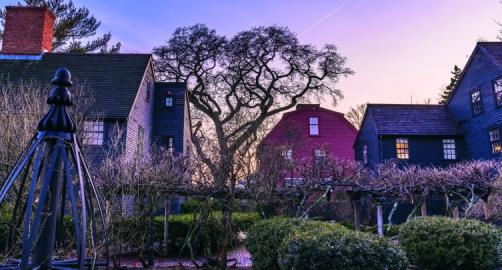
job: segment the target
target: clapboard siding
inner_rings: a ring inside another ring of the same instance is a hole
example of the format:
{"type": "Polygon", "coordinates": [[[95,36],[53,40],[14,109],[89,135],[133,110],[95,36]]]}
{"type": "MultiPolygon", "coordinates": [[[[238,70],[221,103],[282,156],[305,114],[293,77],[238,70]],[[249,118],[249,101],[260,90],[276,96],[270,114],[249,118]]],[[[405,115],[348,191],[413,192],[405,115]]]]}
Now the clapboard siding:
{"type": "Polygon", "coordinates": [[[155,88],[154,129],[153,143],[165,147],[167,143],[167,137],[173,137],[175,150],[177,153],[181,153],[185,151],[187,137],[189,133],[188,128],[188,112],[185,94],[186,85],[183,83],[157,83],[155,88]],[[173,97],[174,105],[173,107],[165,107],[165,97],[169,95],[173,97]]]}
{"type": "Polygon", "coordinates": [[[129,157],[133,156],[140,145],[142,143],[144,151],[148,152],[150,148],[150,144],[152,137],[153,126],[154,82],[154,75],[151,63],[151,61],[147,66],[132,107],[127,121],[126,144],[126,152],[129,157]],[[144,138],[143,142],[138,142],[138,137],[140,126],[144,131],[144,138]],[[149,97],[147,100],[147,94],[149,97]]]}
{"type": "Polygon", "coordinates": [[[461,80],[458,84],[447,106],[455,119],[462,127],[465,133],[465,140],[469,159],[489,159],[494,157],[491,152],[488,131],[491,127],[498,126],[500,127],[502,123],[502,107],[496,106],[493,90],[493,80],[502,76],[502,69],[500,65],[493,57],[484,43],[478,43],[469,62],[466,66],[461,80]],[[475,89],[480,90],[484,112],[479,115],[473,116],[472,111],[470,97],[470,92],[475,89]]]}
{"type": "Polygon", "coordinates": [[[463,143],[461,137],[443,136],[381,136],[380,140],[382,157],[382,161],[395,159],[397,158],[396,151],[396,138],[407,138],[409,146],[409,160],[401,160],[405,163],[414,164],[424,166],[446,166],[463,159],[463,143]],[[456,147],[456,152],[457,160],[445,160],[443,153],[443,139],[455,139],[456,147]]]}
{"type": "Polygon", "coordinates": [[[355,160],[353,147],[357,134],[357,130],[344,118],[343,114],[322,108],[317,104],[302,104],[297,106],[296,110],[284,114],[282,118],[263,140],[264,144],[281,147],[287,145],[292,148],[293,154],[296,158],[311,157],[316,149],[322,148],[329,154],[342,159],[351,160],[355,160]],[[309,117],[318,117],[319,136],[311,136],[309,130],[309,117]]]}
{"type": "Polygon", "coordinates": [[[356,155],[356,161],[363,162],[363,148],[366,144],[368,148],[368,162],[367,166],[372,168],[380,162],[379,144],[378,137],[375,132],[375,124],[371,116],[372,115],[367,115],[359,131],[359,135],[357,140],[354,146],[354,148],[356,155]]]}

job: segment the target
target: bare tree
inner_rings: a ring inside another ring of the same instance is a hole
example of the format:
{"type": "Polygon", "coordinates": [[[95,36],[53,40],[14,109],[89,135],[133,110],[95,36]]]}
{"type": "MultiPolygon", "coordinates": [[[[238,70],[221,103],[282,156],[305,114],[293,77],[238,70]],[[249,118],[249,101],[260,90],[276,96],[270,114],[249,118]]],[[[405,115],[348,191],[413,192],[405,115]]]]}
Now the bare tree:
{"type": "Polygon", "coordinates": [[[345,114],[346,119],[355,127],[360,130],[365,113],[367,105],[368,104],[359,104],[355,106],[350,108],[349,110],[350,111],[345,114]]]}
{"type": "Polygon", "coordinates": [[[208,167],[216,186],[227,192],[228,196],[223,200],[224,208],[222,220],[225,229],[219,255],[219,268],[226,269],[226,254],[230,238],[230,229],[231,212],[229,206],[234,198],[233,194],[238,176],[235,161],[239,153],[247,153],[255,145],[257,131],[268,118],[292,108],[300,101],[308,98],[330,95],[336,103],[342,96],[341,91],[334,87],[340,78],[353,73],[345,65],[345,58],[340,55],[334,45],[326,45],[323,49],[319,50],[310,45],[301,44],[293,33],[283,27],[259,27],[241,32],[230,38],[218,34],[204,25],[198,24],[177,29],[167,44],[153,49],[156,60],[156,71],[160,79],[181,82],[187,82],[188,88],[187,96],[200,121],[195,123],[193,141],[195,151],[208,167]]]}
{"type": "MultiPolygon", "coordinates": [[[[50,85],[33,80],[34,81],[23,81],[16,83],[8,81],[1,82],[0,87],[0,131],[0,173],[0,181],[4,180],[22,150],[36,131],[37,125],[40,120],[48,110],[48,106],[45,101],[51,88],[50,85]]],[[[75,104],[71,107],[77,126],[82,127],[83,120],[87,117],[98,118],[100,116],[88,110],[94,99],[89,93],[89,88],[85,81],[79,82],[75,81],[75,85],[72,88],[73,99],[75,104]]],[[[80,137],[82,133],[81,127],[76,135],[80,137]]]]}

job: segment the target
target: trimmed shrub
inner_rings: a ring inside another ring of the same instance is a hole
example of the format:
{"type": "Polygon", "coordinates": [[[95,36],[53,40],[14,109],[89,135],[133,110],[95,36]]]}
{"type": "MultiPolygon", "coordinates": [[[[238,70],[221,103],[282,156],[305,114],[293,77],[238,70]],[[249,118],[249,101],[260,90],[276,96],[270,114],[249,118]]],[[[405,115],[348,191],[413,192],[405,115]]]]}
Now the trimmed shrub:
{"type": "Polygon", "coordinates": [[[246,241],[246,247],[253,257],[253,269],[258,270],[263,270],[267,269],[274,270],[280,269],[278,262],[278,251],[283,240],[288,237],[291,232],[295,229],[302,230],[308,230],[312,228],[321,227],[331,230],[347,230],[340,225],[318,221],[307,221],[299,219],[290,219],[281,217],[264,220],[257,222],[249,229],[246,241]]]}
{"type": "Polygon", "coordinates": [[[197,212],[201,204],[200,200],[193,198],[188,198],[181,206],[181,210],[183,214],[193,213],[197,212]]]}
{"type": "Polygon", "coordinates": [[[299,229],[295,229],[291,235],[283,241],[279,250],[279,262],[284,269],[306,270],[310,269],[357,270],[361,269],[370,270],[405,270],[408,266],[408,261],[404,252],[389,242],[388,240],[369,233],[357,232],[338,227],[316,226],[307,230],[299,229]]]}
{"type": "MultiPolygon", "coordinates": [[[[223,227],[221,223],[221,212],[214,212],[210,217],[204,220],[196,219],[197,215],[193,214],[171,215],[169,218],[168,252],[172,254],[177,254],[181,251],[181,255],[191,255],[190,248],[194,255],[207,254],[214,254],[217,250],[219,238],[223,232],[223,227]],[[190,238],[185,246],[185,239],[190,238]]],[[[164,218],[161,216],[156,216],[151,224],[149,218],[135,217],[120,219],[113,222],[112,231],[112,241],[116,244],[128,246],[134,249],[144,249],[149,246],[150,241],[162,242],[163,236],[163,228],[164,218]],[[152,238],[150,231],[154,234],[152,238]]],[[[260,219],[258,213],[243,213],[238,212],[233,213],[232,222],[233,234],[232,244],[237,244],[237,233],[240,231],[245,231],[254,223],[260,219]]]]}
{"type": "Polygon", "coordinates": [[[451,270],[458,269],[493,269],[501,264],[501,246],[502,240],[500,232],[493,226],[473,220],[462,219],[458,220],[442,217],[420,217],[401,225],[398,236],[401,244],[412,263],[420,267],[430,269],[447,269],[451,270]]]}

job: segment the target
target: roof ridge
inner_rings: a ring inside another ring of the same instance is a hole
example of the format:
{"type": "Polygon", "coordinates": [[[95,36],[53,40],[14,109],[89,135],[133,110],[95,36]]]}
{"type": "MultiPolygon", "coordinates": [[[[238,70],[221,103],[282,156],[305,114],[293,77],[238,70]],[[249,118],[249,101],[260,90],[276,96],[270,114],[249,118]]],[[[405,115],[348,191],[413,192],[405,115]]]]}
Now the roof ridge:
{"type": "Polygon", "coordinates": [[[130,56],[132,55],[137,56],[152,56],[152,54],[150,53],[119,53],[115,54],[111,53],[82,53],[62,52],[51,52],[49,53],[45,53],[44,56],[47,55],[69,55],[96,56],[117,56],[121,55],[130,56]]]}

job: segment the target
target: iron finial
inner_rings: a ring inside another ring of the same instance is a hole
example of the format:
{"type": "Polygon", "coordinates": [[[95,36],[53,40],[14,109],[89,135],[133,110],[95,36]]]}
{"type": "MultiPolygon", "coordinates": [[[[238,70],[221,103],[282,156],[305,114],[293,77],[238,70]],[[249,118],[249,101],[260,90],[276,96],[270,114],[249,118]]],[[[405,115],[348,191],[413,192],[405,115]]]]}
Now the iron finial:
{"type": "Polygon", "coordinates": [[[56,71],[54,79],[52,81],[53,87],[47,100],[47,104],[52,105],[49,111],[39,123],[38,128],[39,131],[67,132],[74,133],[76,129],[75,124],[71,117],[66,110],[66,108],[72,105],[71,95],[68,89],[68,87],[72,85],[71,74],[69,70],[65,68],[61,68],[56,71]]]}

